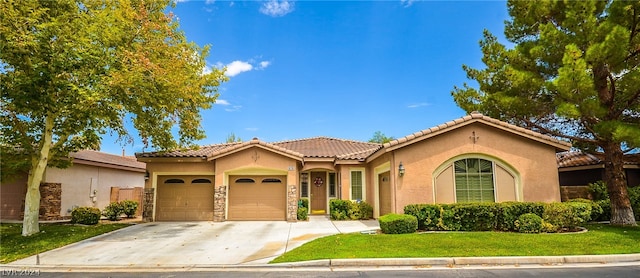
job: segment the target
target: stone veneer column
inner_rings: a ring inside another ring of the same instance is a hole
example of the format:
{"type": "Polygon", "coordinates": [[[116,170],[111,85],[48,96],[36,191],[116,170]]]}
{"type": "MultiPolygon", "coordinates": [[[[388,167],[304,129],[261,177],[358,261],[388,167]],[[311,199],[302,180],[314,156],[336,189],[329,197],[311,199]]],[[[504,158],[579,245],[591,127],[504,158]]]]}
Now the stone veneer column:
{"type": "Polygon", "coordinates": [[[60,214],[61,210],[61,183],[41,183],[39,190],[41,195],[39,211],[39,220],[59,220],[63,218],[60,214]]]}
{"type": "Polygon", "coordinates": [[[143,206],[143,211],[142,215],[143,221],[148,222],[152,222],[153,220],[154,196],[154,188],[146,188],[144,189],[143,206]]]}
{"type": "Polygon", "coordinates": [[[297,189],[295,185],[290,185],[287,191],[288,196],[287,197],[287,207],[286,220],[289,221],[293,222],[297,221],[298,199],[297,189]]]}
{"type": "Polygon", "coordinates": [[[213,221],[218,222],[224,222],[225,218],[226,202],[226,196],[227,186],[220,186],[214,188],[214,212],[213,221]]]}

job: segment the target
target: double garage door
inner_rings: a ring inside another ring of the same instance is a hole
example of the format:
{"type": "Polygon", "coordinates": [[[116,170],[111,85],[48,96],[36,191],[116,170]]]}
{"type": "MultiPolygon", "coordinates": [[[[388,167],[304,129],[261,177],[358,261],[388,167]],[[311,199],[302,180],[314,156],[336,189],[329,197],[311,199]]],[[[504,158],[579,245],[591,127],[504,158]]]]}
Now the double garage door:
{"type": "Polygon", "coordinates": [[[213,203],[214,191],[213,176],[168,176],[159,178],[158,183],[156,218],[157,221],[212,221],[214,208],[213,203]]]}
{"type": "MultiPolygon", "coordinates": [[[[214,209],[214,176],[165,176],[158,179],[157,196],[156,221],[212,221],[214,209]]],[[[286,176],[229,176],[230,184],[228,194],[228,220],[285,220],[286,202],[286,176]]]]}
{"type": "Polygon", "coordinates": [[[285,220],[286,200],[286,176],[229,176],[230,185],[228,195],[228,220],[285,220]]]}

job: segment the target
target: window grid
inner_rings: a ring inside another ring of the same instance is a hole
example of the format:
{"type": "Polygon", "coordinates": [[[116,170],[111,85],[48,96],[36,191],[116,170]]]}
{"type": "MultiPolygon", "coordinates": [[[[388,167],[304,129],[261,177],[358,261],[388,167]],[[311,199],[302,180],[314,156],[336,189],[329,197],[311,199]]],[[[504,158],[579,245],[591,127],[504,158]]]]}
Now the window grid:
{"type": "Polygon", "coordinates": [[[363,200],[363,175],[362,171],[352,171],[351,174],[351,200],[363,200]]]}
{"type": "Polygon", "coordinates": [[[456,196],[457,202],[495,202],[493,172],[493,163],[487,160],[474,158],[465,159],[459,160],[454,163],[455,171],[456,196]]]}

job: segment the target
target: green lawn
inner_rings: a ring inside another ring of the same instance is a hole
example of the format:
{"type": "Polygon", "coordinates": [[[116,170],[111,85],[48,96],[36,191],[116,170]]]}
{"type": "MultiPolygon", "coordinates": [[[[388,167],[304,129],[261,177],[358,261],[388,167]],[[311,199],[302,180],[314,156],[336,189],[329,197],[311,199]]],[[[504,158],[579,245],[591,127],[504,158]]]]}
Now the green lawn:
{"type": "Polygon", "coordinates": [[[462,257],[485,256],[537,256],[619,254],[640,253],[640,227],[619,227],[597,224],[585,225],[589,231],[585,233],[571,234],[528,234],[497,232],[457,232],[390,235],[383,234],[367,235],[357,233],[351,234],[339,234],[318,239],[290,251],[275,259],[271,263],[291,262],[322,259],[353,258],[433,257],[462,257]]]}
{"type": "Polygon", "coordinates": [[[93,226],[76,225],[68,224],[40,224],[40,233],[26,237],[21,236],[22,224],[0,224],[0,263],[4,264],[63,246],[115,230],[129,226],[131,224],[119,223],[115,224],[101,224],[93,226]]]}

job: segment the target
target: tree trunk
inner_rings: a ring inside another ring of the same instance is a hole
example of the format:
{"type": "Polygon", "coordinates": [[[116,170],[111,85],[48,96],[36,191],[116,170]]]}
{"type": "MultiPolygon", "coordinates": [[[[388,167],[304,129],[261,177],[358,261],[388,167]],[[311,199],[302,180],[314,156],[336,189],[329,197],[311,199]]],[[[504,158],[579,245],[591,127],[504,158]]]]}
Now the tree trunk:
{"type": "Polygon", "coordinates": [[[628,193],[624,169],[623,153],[619,144],[614,142],[609,142],[603,146],[604,153],[605,175],[605,180],[611,203],[611,224],[616,225],[637,225],[635,220],[628,193]]]}
{"type": "Polygon", "coordinates": [[[41,195],[40,194],[40,186],[48,163],[49,153],[52,144],[53,130],[53,119],[49,114],[45,120],[45,128],[42,137],[42,141],[40,145],[40,151],[32,160],[27,183],[27,190],[25,200],[25,208],[24,213],[22,235],[24,236],[28,236],[39,232],[39,212],[41,195]]]}

